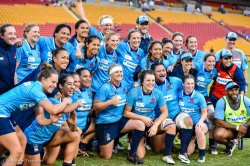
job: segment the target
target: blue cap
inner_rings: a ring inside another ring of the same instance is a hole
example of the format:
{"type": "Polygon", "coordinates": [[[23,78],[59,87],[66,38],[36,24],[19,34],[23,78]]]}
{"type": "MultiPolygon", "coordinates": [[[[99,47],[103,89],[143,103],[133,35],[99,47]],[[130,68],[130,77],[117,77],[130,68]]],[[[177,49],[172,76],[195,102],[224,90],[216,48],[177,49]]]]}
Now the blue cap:
{"type": "Polygon", "coordinates": [[[232,81],[233,82],[229,82],[226,86],[225,89],[226,91],[231,89],[235,87],[238,88],[239,88],[239,85],[236,83],[232,81]]]}
{"type": "Polygon", "coordinates": [[[226,39],[237,39],[237,34],[233,32],[229,32],[226,37],[226,39]]]}
{"type": "Polygon", "coordinates": [[[223,58],[232,57],[233,56],[231,51],[227,49],[223,49],[221,52],[221,57],[223,58]]]}
{"type": "Polygon", "coordinates": [[[136,21],[137,24],[148,23],[149,23],[149,21],[147,17],[145,16],[139,16],[136,21]]]}
{"type": "Polygon", "coordinates": [[[191,53],[183,53],[185,54],[181,55],[181,60],[184,60],[193,59],[193,57],[191,53]]]}

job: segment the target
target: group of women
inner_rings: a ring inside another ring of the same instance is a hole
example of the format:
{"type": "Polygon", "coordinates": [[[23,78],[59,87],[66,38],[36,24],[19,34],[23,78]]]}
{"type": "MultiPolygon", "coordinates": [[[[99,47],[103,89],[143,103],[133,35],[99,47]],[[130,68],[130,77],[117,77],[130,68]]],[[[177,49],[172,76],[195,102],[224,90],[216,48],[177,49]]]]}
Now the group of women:
{"type": "Polygon", "coordinates": [[[231,80],[238,82],[242,94],[245,90],[246,82],[242,71],[232,63],[232,54],[226,49],[221,52],[220,61],[216,62],[215,54],[199,51],[196,36],[188,36],[185,43],[188,50],[183,50],[184,36],[181,32],[174,33],[171,40],[165,38],[161,41],[152,41],[149,45],[147,54],[139,47],[141,43],[141,33],[135,29],[129,31],[126,42],[119,41],[120,35],[112,31],[114,23],[111,16],[103,16],[100,21],[101,32],[91,26],[88,20],[79,20],[75,25],[75,34],[70,40],[71,28],[68,24],[60,24],[56,26],[53,37],[40,36],[39,26],[35,24],[29,24],[24,28],[23,39],[19,47],[14,46],[16,42],[15,28],[10,24],[3,25],[0,30],[0,51],[4,56],[0,55],[1,74],[0,79],[1,86],[0,107],[0,156],[7,150],[10,154],[3,165],[22,165],[25,160],[26,165],[54,164],[60,151],[63,155],[63,166],[69,166],[74,164],[77,155],[86,154],[88,145],[94,137],[99,143],[98,154],[105,159],[111,159],[113,149],[120,137],[128,133],[131,147],[127,156],[128,161],[138,164],[143,164],[143,159],[146,153],[144,145],[145,139],[149,139],[150,146],[157,153],[164,153],[163,160],[170,164],[176,164],[171,155],[175,137],[178,132],[180,136],[181,146],[178,158],[184,163],[190,163],[188,156],[194,152],[195,148],[199,149],[198,162],[205,163],[206,134],[209,129],[211,147],[213,147],[213,113],[217,100],[225,94],[225,83],[231,80]],[[208,93],[208,85],[214,80],[210,93],[208,93]],[[10,67],[13,67],[7,72],[3,72],[10,67]]]}

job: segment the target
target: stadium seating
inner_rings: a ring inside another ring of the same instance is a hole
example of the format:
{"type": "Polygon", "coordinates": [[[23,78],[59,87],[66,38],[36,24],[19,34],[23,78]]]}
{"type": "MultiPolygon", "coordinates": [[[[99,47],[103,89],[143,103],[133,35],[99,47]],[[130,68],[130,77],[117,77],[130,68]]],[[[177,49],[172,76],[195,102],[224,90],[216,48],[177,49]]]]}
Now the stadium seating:
{"type": "Polygon", "coordinates": [[[7,5],[13,4],[11,5],[18,4],[44,4],[40,1],[42,0],[1,0],[0,3],[1,4],[9,4],[7,5]]]}

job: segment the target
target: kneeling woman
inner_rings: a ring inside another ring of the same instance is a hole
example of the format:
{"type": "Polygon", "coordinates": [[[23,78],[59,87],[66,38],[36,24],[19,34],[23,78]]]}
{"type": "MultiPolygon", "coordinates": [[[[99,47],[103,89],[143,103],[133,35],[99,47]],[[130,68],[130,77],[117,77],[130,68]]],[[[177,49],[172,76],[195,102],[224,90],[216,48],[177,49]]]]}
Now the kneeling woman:
{"type": "Polygon", "coordinates": [[[203,163],[205,162],[205,155],[206,139],[205,135],[208,130],[207,124],[205,120],[207,117],[207,107],[206,102],[204,96],[200,93],[194,90],[195,83],[195,79],[193,75],[186,75],[183,79],[184,90],[179,92],[179,104],[181,109],[181,113],[175,119],[177,127],[180,129],[181,143],[181,148],[180,153],[178,158],[184,163],[191,163],[187,155],[191,155],[195,149],[195,139],[196,137],[199,150],[199,155],[198,162],[203,163]],[[192,136],[196,136],[193,139],[192,136]]]}
{"type": "MultiPolygon", "coordinates": [[[[80,136],[76,129],[76,114],[74,111],[77,107],[82,106],[82,102],[76,102],[64,108],[64,112],[71,112],[68,118],[68,114],[50,115],[45,109],[45,111],[40,107],[35,107],[37,115],[36,119],[33,122],[25,131],[25,134],[27,138],[27,144],[25,152],[28,166],[39,166],[41,160],[40,153],[45,146],[45,153],[43,159],[43,163],[48,164],[53,164],[56,160],[61,144],[66,144],[63,165],[70,165],[77,153],[78,147],[80,140],[80,136]]],[[[63,100],[73,95],[74,89],[74,78],[70,75],[64,75],[59,78],[58,87],[62,95],[62,99],[50,98],[51,103],[59,103],[63,100]]]]}
{"type": "Polygon", "coordinates": [[[127,85],[122,82],[123,74],[122,68],[119,64],[115,64],[110,67],[108,71],[110,76],[110,81],[102,85],[95,97],[94,104],[94,109],[96,112],[96,136],[100,146],[100,156],[106,159],[110,159],[112,156],[112,152],[114,145],[114,140],[119,137],[120,133],[123,134],[133,130],[132,145],[130,152],[128,156],[129,161],[139,164],[142,164],[143,162],[137,155],[142,156],[143,151],[144,147],[142,143],[143,141],[142,139],[144,134],[145,126],[142,121],[136,120],[130,120],[123,117],[123,110],[125,105],[127,94],[127,85]]]}
{"type": "MultiPolygon", "coordinates": [[[[167,107],[164,98],[162,94],[158,89],[154,88],[155,86],[155,77],[153,72],[149,70],[146,70],[142,71],[140,79],[142,86],[132,89],[128,95],[126,105],[124,111],[124,116],[130,119],[139,120],[145,123],[143,124],[148,128],[147,135],[153,139],[154,139],[155,134],[169,132],[167,131],[171,128],[167,127],[172,123],[173,125],[173,121],[170,119],[166,119],[168,115],[167,107]],[[161,112],[162,112],[158,118],[157,119],[155,113],[154,109],[158,106],[161,112]]],[[[165,144],[166,147],[165,154],[169,156],[172,149],[172,146],[175,135],[175,130],[172,134],[171,136],[171,140],[167,134],[165,144]]],[[[145,155],[145,148],[144,150],[144,154],[142,157],[145,155]]]]}

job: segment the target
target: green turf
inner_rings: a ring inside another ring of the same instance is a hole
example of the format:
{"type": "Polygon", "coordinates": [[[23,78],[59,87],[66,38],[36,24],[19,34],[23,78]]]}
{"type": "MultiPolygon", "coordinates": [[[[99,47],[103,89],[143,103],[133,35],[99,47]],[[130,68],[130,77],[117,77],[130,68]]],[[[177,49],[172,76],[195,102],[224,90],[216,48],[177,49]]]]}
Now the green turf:
{"type": "MultiPolygon", "coordinates": [[[[196,152],[190,157],[191,163],[188,165],[198,165],[219,166],[245,166],[250,165],[250,139],[244,139],[244,148],[245,149],[241,150],[236,149],[233,154],[233,156],[229,157],[223,154],[224,149],[226,148],[222,145],[220,145],[219,150],[219,154],[217,155],[212,155],[207,152],[206,159],[206,163],[202,164],[197,163],[197,157],[198,152],[196,152]]],[[[121,166],[132,165],[126,161],[126,155],[127,151],[124,151],[114,155],[113,156],[111,160],[107,160],[101,159],[95,152],[93,157],[88,158],[78,157],[75,163],[79,166],[121,166]]],[[[162,161],[162,155],[160,154],[156,154],[151,152],[147,152],[147,153],[144,160],[144,165],[147,166],[162,166],[167,164],[162,161]]],[[[175,161],[176,161],[176,165],[184,165],[178,159],[178,154],[177,152],[172,155],[172,156],[175,161]]],[[[248,72],[248,81],[250,85],[250,69],[248,72]]],[[[60,160],[59,159],[55,165],[61,165],[62,161],[60,160]]],[[[248,95],[246,96],[250,96],[250,87],[248,87],[248,95]]],[[[127,145],[126,144],[123,137],[123,144],[127,145]]],[[[250,61],[248,64],[250,68],[250,61]]]]}

